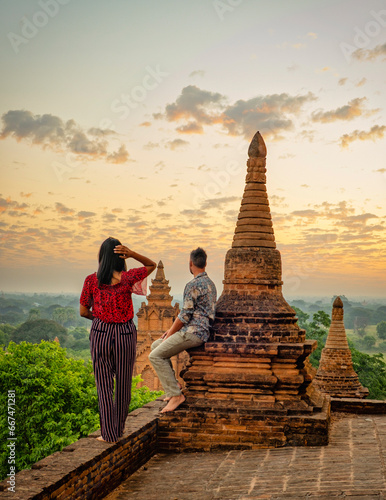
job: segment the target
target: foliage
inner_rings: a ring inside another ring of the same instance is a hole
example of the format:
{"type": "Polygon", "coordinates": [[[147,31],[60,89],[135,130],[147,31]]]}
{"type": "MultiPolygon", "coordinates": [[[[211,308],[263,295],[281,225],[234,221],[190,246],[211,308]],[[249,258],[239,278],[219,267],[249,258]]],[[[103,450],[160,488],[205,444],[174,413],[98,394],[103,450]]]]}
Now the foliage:
{"type": "Polygon", "coordinates": [[[61,325],[66,327],[71,326],[73,326],[76,322],[77,317],[76,312],[72,307],[58,307],[52,311],[52,319],[61,325]]]}
{"type": "Polygon", "coordinates": [[[40,319],[39,320],[27,321],[18,327],[13,333],[11,338],[14,342],[19,343],[23,341],[34,343],[38,343],[42,340],[54,340],[57,336],[61,344],[64,344],[67,338],[67,330],[56,322],[52,320],[40,319]]]}
{"type": "Polygon", "coordinates": [[[80,340],[87,337],[88,339],[89,335],[89,331],[84,327],[77,327],[73,329],[68,332],[71,333],[76,340],[80,340]]]}
{"type": "MultiPolygon", "coordinates": [[[[293,306],[292,306],[296,313],[296,315],[298,319],[298,326],[299,324],[300,328],[305,329],[308,324],[308,320],[310,316],[310,315],[301,310],[299,307],[293,306]]],[[[299,302],[303,302],[301,301],[296,301],[299,302]]]]}
{"type": "Polygon", "coordinates": [[[363,353],[354,348],[349,340],[349,343],[352,354],[353,366],[355,371],[358,375],[361,384],[369,389],[369,394],[368,398],[373,399],[382,400],[386,399],[386,364],[383,359],[383,355],[380,353],[371,355],[363,353]]]}
{"type": "Polygon", "coordinates": [[[7,346],[11,338],[11,336],[13,332],[16,328],[12,325],[8,324],[0,324],[0,346],[7,346]]]}
{"type": "Polygon", "coordinates": [[[31,308],[29,312],[28,319],[29,321],[38,320],[36,319],[41,319],[41,310],[38,308],[31,308]]]}
{"type": "Polygon", "coordinates": [[[325,344],[328,332],[328,329],[331,323],[330,317],[323,311],[319,311],[313,314],[313,319],[310,323],[307,321],[303,324],[306,331],[306,337],[310,339],[315,339],[318,343],[316,350],[310,355],[310,362],[316,369],[319,365],[320,356],[325,344]]]}
{"type": "MultiPolygon", "coordinates": [[[[0,417],[0,481],[9,472],[7,441],[8,434],[7,413],[7,390],[15,390],[16,397],[15,412],[17,445],[16,450],[16,471],[29,467],[37,461],[57,451],[99,428],[99,414],[97,394],[91,361],[76,360],[67,356],[67,350],[62,348],[55,342],[42,341],[39,345],[25,342],[18,344],[10,342],[7,350],[0,350],[0,406],[2,410],[0,417]]],[[[137,388],[137,385],[142,381],[140,375],[132,379],[132,397],[129,412],[157,398],[163,392],[159,391],[151,391],[146,387],[137,388]]]]}
{"type": "Polygon", "coordinates": [[[370,335],[366,335],[362,340],[363,345],[366,349],[370,349],[374,347],[376,343],[376,339],[375,337],[370,335]]]}
{"type": "Polygon", "coordinates": [[[386,321],[381,321],[381,322],[377,324],[376,330],[379,338],[383,340],[386,340],[386,321]]]}
{"type": "Polygon", "coordinates": [[[129,412],[141,407],[147,403],[154,400],[163,394],[163,391],[152,391],[146,386],[141,387],[137,387],[138,384],[143,381],[140,374],[132,378],[132,391],[131,400],[129,408],[129,412]]]}
{"type": "Polygon", "coordinates": [[[27,467],[46,456],[87,435],[99,427],[98,402],[91,362],[86,365],[82,362],[66,357],[66,350],[61,348],[56,342],[47,342],[43,341],[39,344],[31,344],[23,341],[20,345],[10,342],[7,351],[0,350],[0,405],[3,409],[0,419],[1,446],[0,451],[0,471],[3,478],[8,471],[7,461],[8,452],[6,446],[8,434],[7,415],[7,390],[15,390],[16,398],[15,410],[17,445],[16,464],[17,471],[27,467]]]}

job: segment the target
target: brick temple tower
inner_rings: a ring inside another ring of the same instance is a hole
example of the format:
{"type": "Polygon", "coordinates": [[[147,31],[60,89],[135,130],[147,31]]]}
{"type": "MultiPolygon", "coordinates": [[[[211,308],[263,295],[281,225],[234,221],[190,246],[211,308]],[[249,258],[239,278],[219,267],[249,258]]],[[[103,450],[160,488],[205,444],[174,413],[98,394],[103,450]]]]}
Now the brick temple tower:
{"type": "Polygon", "coordinates": [[[327,445],[330,405],[330,399],[310,385],[312,377],[307,358],[316,347],[316,340],[305,340],[305,331],[299,328],[295,312],[282,296],[281,257],[276,246],[266,187],[266,146],[258,131],[250,144],[248,154],[246,184],[231,249],[227,253],[225,261],[224,288],[216,307],[216,316],[210,341],[198,348],[190,350],[190,363],[182,375],[186,385],[186,402],[170,415],[161,418],[159,424],[165,449],[176,447],[181,449],[252,448],[292,445],[327,445]]]}
{"type": "MultiPolygon", "coordinates": [[[[172,302],[173,297],[170,294],[171,287],[165,277],[163,264],[161,260],[157,267],[156,275],[149,288],[151,293],[147,296],[147,304],[143,301],[137,314],[138,318],[138,329],[137,352],[135,370],[135,374],[141,374],[144,381],[142,385],[148,386],[151,390],[162,390],[157,375],[148,359],[152,342],[158,339],[166,330],[170,328],[179,313],[179,306],[177,302],[173,307],[172,302]]],[[[177,375],[184,368],[188,357],[186,353],[182,353],[172,358],[173,367],[177,375]]],[[[183,383],[182,378],[179,382],[183,383]]]]}
{"type": "Polygon", "coordinates": [[[343,303],[340,297],[336,297],[333,304],[332,319],[326,343],[322,351],[321,357],[318,370],[313,382],[313,385],[321,391],[328,394],[332,397],[341,398],[365,398],[369,393],[368,389],[364,387],[360,384],[358,376],[353,367],[352,358],[346,335],[343,319],[344,312],[343,303]]]}

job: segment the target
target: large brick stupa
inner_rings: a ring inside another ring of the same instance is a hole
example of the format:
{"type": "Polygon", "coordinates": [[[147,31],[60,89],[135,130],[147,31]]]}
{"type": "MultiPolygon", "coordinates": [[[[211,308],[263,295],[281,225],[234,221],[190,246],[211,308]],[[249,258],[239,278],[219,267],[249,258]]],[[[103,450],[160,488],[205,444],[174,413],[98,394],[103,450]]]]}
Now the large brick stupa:
{"type": "Polygon", "coordinates": [[[330,399],[311,385],[312,373],[307,358],[316,347],[316,340],[305,340],[305,331],[298,326],[295,312],[287,303],[282,295],[281,256],[276,246],[266,187],[266,146],[258,131],[250,144],[248,154],[246,184],[231,249],[227,253],[225,261],[224,288],[216,307],[216,315],[210,341],[190,352],[190,363],[182,375],[186,385],[186,402],[173,413],[162,416],[159,423],[161,448],[181,450],[212,450],[217,448],[246,449],[292,445],[327,445],[330,408],[330,399]]]}

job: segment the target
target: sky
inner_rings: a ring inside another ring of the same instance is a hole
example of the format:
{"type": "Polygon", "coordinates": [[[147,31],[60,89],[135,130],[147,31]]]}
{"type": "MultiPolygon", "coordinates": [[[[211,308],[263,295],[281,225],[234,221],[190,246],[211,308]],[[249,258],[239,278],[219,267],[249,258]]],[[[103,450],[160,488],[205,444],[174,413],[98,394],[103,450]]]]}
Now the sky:
{"type": "MultiPolygon", "coordinates": [[[[85,276],[97,270],[97,253],[103,240],[112,235],[137,252],[164,263],[166,276],[177,296],[190,278],[188,260],[190,251],[200,245],[208,251],[208,271],[221,294],[225,253],[230,249],[245,182],[247,150],[254,133],[259,129],[267,145],[267,184],[276,242],[282,256],[285,297],[310,296],[385,297],[386,245],[385,241],[386,133],[385,91],[386,31],[386,5],[385,1],[295,0],[194,0],[142,0],[59,0],[0,0],[0,50],[0,290],[24,292],[80,292],[85,276]]],[[[132,260],[128,267],[140,265],[132,260]]]]}

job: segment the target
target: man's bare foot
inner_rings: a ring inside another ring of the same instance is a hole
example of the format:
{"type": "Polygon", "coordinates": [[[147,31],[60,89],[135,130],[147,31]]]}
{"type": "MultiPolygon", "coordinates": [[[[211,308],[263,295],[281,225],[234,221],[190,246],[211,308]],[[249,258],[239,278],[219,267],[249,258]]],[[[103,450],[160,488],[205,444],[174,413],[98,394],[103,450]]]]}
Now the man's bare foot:
{"type": "Polygon", "coordinates": [[[115,441],[108,441],[102,438],[104,437],[100,436],[96,438],[98,441],[109,443],[115,443],[115,441]]]}
{"type": "MultiPolygon", "coordinates": [[[[166,397],[162,400],[165,401],[170,401],[171,397],[166,397]]],[[[177,382],[179,389],[182,389],[182,387],[180,383],[178,382],[177,382]]]]}
{"type": "Polygon", "coordinates": [[[161,413],[165,413],[173,411],[184,402],[186,398],[185,397],[182,393],[181,395],[171,397],[168,403],[165,407],[161,412],[161,413]]]}

